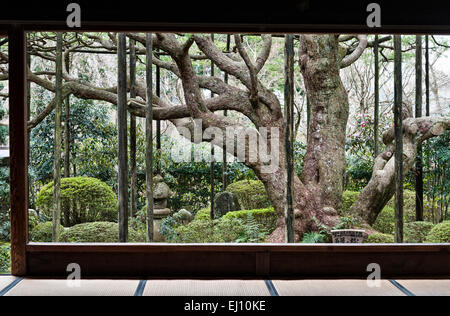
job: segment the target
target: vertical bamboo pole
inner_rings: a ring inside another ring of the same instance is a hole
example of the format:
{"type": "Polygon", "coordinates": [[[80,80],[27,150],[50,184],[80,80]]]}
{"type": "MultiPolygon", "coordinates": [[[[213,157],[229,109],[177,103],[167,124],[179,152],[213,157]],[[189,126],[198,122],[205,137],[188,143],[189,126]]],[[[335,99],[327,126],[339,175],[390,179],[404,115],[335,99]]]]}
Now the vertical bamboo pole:
{"type": "Polygon", "coordinates": [[[15,163],[10,163],[10,181],[11,235],[11,273],[15,276],[24,276],[27,272],[27,254],[26,249],[28,237],[28,198],[28,178],[27,157],[28,153],[27,138],[28,140],[27,121],[27,107],[26,98],[27,94],[26,69],[26,36],[22,26],[12,25],[8,31],[9,81],[9,116],[10,124],[9,128],[10,144],[10,161],[15,163]]]}
{"type": "Polygon", "coordinates": [[[379,154],[379,44],[378,42],[379,38],[376,34],[374,44],[374,61],[375,65],[374,92],[375,96],[374,113],[374,157],[376,158],[379,154]]]}
{"type": "MultiPolygon", "coordinates": [[[[211,208],[210,213],[211,219],[214,219],[215,217],[214,213],[215,209],[215,200],[214,202],[215,196],[215,148],[213,142],[211,142],[211,155],[210,176],[210,192],[211,208]]],[[[214,63],[211,59],[211,77],[215,77],[215,68],[214,63]]],[[[211,39],[214,44],[214,34],[211,34],[211,39]]],[[[211,92],[211,93],[211,98],[215,97],[213,92],[211,92]]]]}
{"type": "MultiPolygon", "coordinates": [[[[222,179],[222,191],[224,192],[226,191],[228,186],[227,167],[227,162],[226,141],[226,135],[224,135],[223,144],[223,152],[222,179]]],[[[229,52],[231,44],[231,35],[228,34],[227,37],[226,47],[226,51],[229,52]]],[[[225,72],[224,75],[224,81],[227,85],[229,81],[229,76],[227,72],[225,72]]],[[[226,109],[224,112],[224,116],[226,117],[228,116],[228,112],[226,109]]]]}
{"type": "MultiPolygon", "coordinates": [[[[161,161],[162,155],[161,150],[161,122],[159,119],[156,123],[156,142],[157,156],[158,158],[156,162],[157,163],[156,170],[157,175],[162,173],[161,168],[161,161]]],[[[158,66],[156,66],[156,93],[157,97],[161,97],[161,68],[158,66]]]]}
{"type": "Polygon", "coordinates": [[[430,67],[429,56],[429,37],[427,34],[425,37],[425,42],[426,46],[425,51],[425,68],[426,72],[425,75],[426,95],[426,117],[430,116],[430,80],[429,71],[430,67]]]}
{"type": "Polygon", "coordinates": [[[394,93],[394,110],[395,132],[395,186],[396,190],[395,197],[395,239],[396,243],[403,243],[403,209],[404,205],[403,196],[403,132],[402,109],[402,50],[401,35],[395,35],[394,38],[394,85],[395,86],[394,93]]]}
{"type": "MultiPolygon", "coordinates": [[[[133,217],[137,214],[137,177],[136,154],[136,116],[130,113],[130,172],[131,176],[130,183],[130,195],[131,193],[130,201],[131,203],[130,216],[133,217]]],[[[130,98],[136,98],[136,44],[135,40],[131,39],[129,40],[130,45],[130,98]]]]}
{"type": "MultiPolygon", "coordinates": [[[[416,172],[415,182],[416,196],[416,221],[423,221],[423,159],[422,146],[420,143],[417,150],[416,164],[415,168],[416,172]]],[[[416,36],[416,98],[415,117],[417,118],[422,117],[422,96],[423,92],[422,87],[422,36],[416,36]]]]}
{"type": "Polygon", "coordinates": [[[154,227],[153,225],[154,217],[153,182],[153,101],[153,93],[152,88],[153,84],[152,63],[152,52],[153,48],[152,39],[152,34],[148,33],[146,36],[146,95],[147,102],[146,115],[146,187],[147,209],[147,242],[154,242],[154,227]]]}
{"type": "Polygon", "coordinates": [[[126,59],[127,55],[126,48],[126,36],[123,32],[118,35],[118,112],[118,161],[119,166],[118,171],[118,184],[119,206],[119,242],[126,243],[128,238],[128,154],[127,149],[128,145],[127,136],[127,63],[126,59]]]}
{"type": "Polygon", "coordinates": [[[61,220],[61,158],[62,128],[61,124],[62,110],[62,69],[63,65],[62,54],[62,46],[63,44],[62,33],[58,32],[57,34],[56,57],[56,96],[55,119],[54,146],[54,158],[53,175],[54,189],[53,196],[52,239],[53,242],[57,242],[59,238],[59,227],[61,220]]]}
{"type": "Polygon", "coordinates": [[[286,165],[286,215],[286,239],[287,243],[295,243],[294,220],[294,172],[293,149],[293,141],[294,99],[294,56],[293,35],[286,35],[285,42],[285,88],[284,92],[285,98],[285,126],[286,124],[285,137],[286,165]]]}
{"type": "MultiPolygon", "coordinates": [[[[69,179],[70,175],[70,96],[69,94],[66,98],[65,103],[65,113],[64,136],[64,148],[65,152],[64,157],[64,177],[69,179]]],[[[70,54],[67,54],[66,57],[65,61],[66,71],[69,72],[70,70],[70,54]]]]}

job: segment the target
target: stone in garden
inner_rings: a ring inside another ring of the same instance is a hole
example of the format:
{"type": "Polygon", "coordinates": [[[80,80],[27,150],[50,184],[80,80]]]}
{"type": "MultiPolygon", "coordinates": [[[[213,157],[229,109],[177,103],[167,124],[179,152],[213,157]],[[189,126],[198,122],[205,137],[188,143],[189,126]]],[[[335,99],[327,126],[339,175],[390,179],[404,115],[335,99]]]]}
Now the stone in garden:
{"type": "Polygon", "coordinates": [[[179,210],[174,216],[179,222],[180,220],[182,224],[185,225],[189,224],[193,219],[194,217],[191,212],[188,211],[184,209],[179,210]]]}
{"type": "Polygon", "coordinates": [[[154,242],[163,242],[165,241],[164,237],[160,234],[161,222],[171,214],[171,210],[167,208],[167,201],[171,194],[172,194],[170,189],[168,185],[164,181],[163,177],[160,174],[153,178],[154,184],[153,190],[154,206],[154,242]]]}
{"type": "Polygon", "coordinates": [[[242,208],[240,206],[237,198],[233,193],[229,192],[224,192],[216,195],[214,201],[214,215],[216,219],[220,218],[226,214],[230,212],[233,212],[238,211],[242,208]]]}
{"type": "Polygon", "coordinates": [[[363,230],[352,230],[348,229],[350,230],[334,230],[330,233],[332,233],[333,243],[338,244],[359,244],[363,243],[366,238],[367,240],[367,233],[363,230]]]}

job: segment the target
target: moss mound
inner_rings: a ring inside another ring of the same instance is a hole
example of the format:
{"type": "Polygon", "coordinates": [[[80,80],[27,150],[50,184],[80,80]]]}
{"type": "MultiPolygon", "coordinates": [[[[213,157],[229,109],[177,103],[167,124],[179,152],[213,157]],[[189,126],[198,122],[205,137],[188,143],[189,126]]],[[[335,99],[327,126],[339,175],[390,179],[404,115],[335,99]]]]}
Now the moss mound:
{"type": "MultiPolygon", "coordinates": [[[[91,223],[87,223],[76,225],[66,230],[61,234],[60,238],[60,242],[71,243],[119,243],[118,237],[119,227],[117,223],[107,222],[93,222],[91,223]]],[[[137,243],[141,242],[145,242],[145,234],[138,232],[131,228],[129,230],[129,242],[133,242],[137,243]]]]}
{"type": "Polygon", "coordinates": [[[239,211],[227,213],[223,218],[228,219],[240,219],[247,223],[250,219],[254,219],[259,224],[270,234],[276,229],[277,221],[278,218],[276,213],[273,208],[267,208],[265,209],[260,209],[239,211]]]}
{"type": "MultiPolygon", "coordinates": [[[[387,234],[394,234],[395,230],[395,212],[394,208],[387,206],[383,210],[378,216],[376,221],[372,227],[376,230],[382,233],[387,234]]],[[[404,208],[404,224],[415,222],[415,209],[410,209],[404,208]]]]}
{"type": "Polygon", "coordinates": [[[404,235],[405,242],[410,243],[423,243],[429,233],[435,225],[433,223],[427,222],[414,222],[410,223],[405,224],[404,235]]]}
{"type": "Polygon", "coordinates": [[[256,180],[245,180],[236,182],[228,186],[227,190],[232,193],[236,196],[242,209],[250,210],[257,209],[262,209],[267,208],[271,206],[268,198],[264,184],[260,181],[256,180]]]}
{"type": "Polygon", "coordinates": [[[382,244],[395,243],[395,240],[393,235],[387,234],[378,233],[370,235],[364,243],[373,244],[382,244]]]}
{"type": "MultiPolygon", "coordinates": [[[[43,222],[45,223],[40,223],[34,227],[34,228],[31,232],[30,237],[30,241],[35,242],[41,242],[45,243],[52,242],[52,232],[53,226],[52,222],[43,222]]],[[[59,226],[59,235],[60,235],[64,232],[64,228],[63,226],[59,226]]]]}
{"type": "Polygon", "coordinates": [[[430,231],[425,240],[426,243],[450,243],[450,221],[446,221],[437,225],[430,231]]]}

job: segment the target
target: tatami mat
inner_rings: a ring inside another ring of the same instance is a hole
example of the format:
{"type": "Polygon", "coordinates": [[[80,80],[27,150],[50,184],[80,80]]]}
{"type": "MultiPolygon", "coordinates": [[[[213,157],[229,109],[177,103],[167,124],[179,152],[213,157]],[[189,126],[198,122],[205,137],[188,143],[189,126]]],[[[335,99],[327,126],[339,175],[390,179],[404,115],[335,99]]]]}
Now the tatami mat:
{"type": "Polygon", "coordinates": [[[143,296],[270,296],[269,291],[264,281],[223,280],[208,281],[196,280],[148,280],[144,292],[143,296]]]}
{"type": "Polygon", "coordinates": [[[302,280],[300,281],[272,281],[275,287],[280,296],[404,296],[404,294],[387,280],[382,280],[379,288],[375,287],[373,288],[369,287],[366,280],[302,280]]]}
{"type": "Polygon", "coordinates": [[[133,296],[139,283],[137,280],[81,280],[80,287],[70,288],[66,280],[48,280],[24,279],[7,293],[5,296],[133,296]]]}
{"type": "Polygon", "coordinates": [[[8,286],[14,281],[16,280],[16,277],[10,276],[0,275],[0,292],[8,286]]]}
{"type": "Polygon", "coordinates": [[[450,296],[450,280],[397,280],[398,283],[410,291],[417,296],[450,296]]]}

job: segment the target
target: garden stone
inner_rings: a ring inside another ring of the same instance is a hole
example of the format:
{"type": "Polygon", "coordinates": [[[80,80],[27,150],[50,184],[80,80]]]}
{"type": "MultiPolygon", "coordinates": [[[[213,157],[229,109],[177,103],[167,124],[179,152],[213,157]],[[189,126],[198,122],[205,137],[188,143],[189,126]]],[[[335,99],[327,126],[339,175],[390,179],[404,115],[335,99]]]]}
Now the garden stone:
{"type": "Polygon", "coordinates": [[[187,225],[188,224],[192,221],[194,217],[191,212],[188,211],[184,209],[179,210],[174,216],[174,218],[178,221],[180,221],[183,225],[187,225]]]}
{"type": "Polygon", "coordinates": [[[226,214],[230,212],[233,212],[238,211],[242,208],[240,206],[237,198],[233,193],[229,192],[224,192],[216,195],[214,201],[215,205],[214,210],[214,215],[216,219],[220,218],[226,214]]]}

